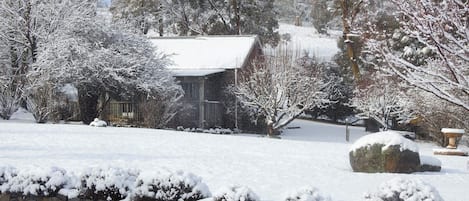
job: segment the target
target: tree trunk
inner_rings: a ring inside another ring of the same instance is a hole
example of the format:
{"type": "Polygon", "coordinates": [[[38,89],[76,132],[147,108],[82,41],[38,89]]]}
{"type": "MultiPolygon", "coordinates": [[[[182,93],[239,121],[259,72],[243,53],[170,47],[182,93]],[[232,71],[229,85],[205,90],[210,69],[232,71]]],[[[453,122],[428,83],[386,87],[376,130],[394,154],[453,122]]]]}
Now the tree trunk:
{"type": "Polygon", "coordinates": [[[239,6],[237,0],[232,0],[232,5],[234,10],[234,14],[236,19],[236,35],[240,35],[241,33],[241,29],[240,25],[241,26],[239,10],[239,6]]]}
{"type": "Polygon", "coordinates": [[[275,133],[274,135],[275,132],[273,127],[273,123],[268,123],[267,126],[267,133],[269,137],[274,137],[275,133]]]}
{"type": "Polygon", "coordinates": [[[93,93],[93,91],[88,89],[88,87],[79,87],[78,91],[79,101],[80,117],[84,124],[88,124],[92,122],[97,116],[98,114],[97,107],[99,96],[97,93],[93,93]]]}
{"type": "Polygon", "coordinates": [[[341,0],[342,17],[343,29],[343,37],[347,50],[347,55],[350,61],[351,65],[351,67],[355,80],[359,81],[360,77],[360,76],[358,64],[354,50],[353,42],[350,37],[351,29],[351,22],[355,16],[354,15],[353,17],[354,13],[350,13],[353,11],[350,11],[348,3],[349,0],[341,0]]]}

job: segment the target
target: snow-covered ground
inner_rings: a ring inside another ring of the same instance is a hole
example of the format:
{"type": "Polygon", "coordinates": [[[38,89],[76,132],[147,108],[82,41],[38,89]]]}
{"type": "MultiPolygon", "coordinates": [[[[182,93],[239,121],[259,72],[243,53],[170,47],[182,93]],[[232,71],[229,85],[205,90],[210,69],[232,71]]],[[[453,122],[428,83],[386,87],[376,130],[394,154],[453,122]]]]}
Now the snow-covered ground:
{"type": "MultiPolygon", "coordinates": [[[[82,125],[60,124],[35,124],[17,117],[16,121],[0,121],[0,166],[10,165],[18,168],[45,167],[56,166],[78,173],[89,167],[108,167],[137,168],[143,171],[166,170],[173,171],[182,170],[191,172],[201,177],[214,194],[221,188],[235,184],[249,186],[263,200],[282,200],[289,192],[297,190],[305,186],[315,186],[324,194],[330,195],[333,200],[362,200],[364,192],[374,192],[380,184],[396,177],[407,178],[418,178],[434,186],[446,201],[463,201],[468,200],[466,192],[469,186],[468,157],[446,156],[434,156],[442,161],[442,173],[390,174],[386,173],[376,174],[353,173],[348,161],[348,152],[353,141],[366,134],[363,128],[351,127],[351,142],[345,142],[345,127],[297,119],[284,133],[281,139],[273,139],[255,136],[237,135],[220,135],[193,133],[148,129],[104,127],[94,127],[82,125]]],[[[428,143],[419,143],[421,155],[432,155],[432,149],[438,146],[428,143]]]]}
{"type": "Polygon", "coordinates": [[[281,35],[287,34],[290,35],[290,40],[287,45],[295,51],[301,51],[298,53],[302,54],[306,52],[311,56],[314,56],[321,60],[326,61],[331,59],[339,50],[337,46],[337,37],[334,36],[330,37],[318,34],[318,33],[314,27],[306,26],[297,26],[283,23],[279,23],[279,28],[278,30],[281,35]]]}

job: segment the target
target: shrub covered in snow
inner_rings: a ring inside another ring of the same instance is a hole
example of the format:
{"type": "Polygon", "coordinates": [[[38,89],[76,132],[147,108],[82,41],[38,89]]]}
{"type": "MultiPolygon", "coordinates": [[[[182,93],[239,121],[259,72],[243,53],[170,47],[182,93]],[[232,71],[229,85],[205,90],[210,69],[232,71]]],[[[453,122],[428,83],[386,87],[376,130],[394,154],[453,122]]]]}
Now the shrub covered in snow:
{"type": "Polygon", "coordinates": [[[134,196],[135,200],[146,201],[152,200],[153,201],[176,201],[180,200],[189,201],[194,201],[210,197],[210,193],[207,186],[203,183],[201,178],[194,175],[190,173],[180,171],[178,172],[165,175],[158,173],[150,173],[142,174],[138,177],[134,191],[134,196]]]}
{"type": "Polygon", "coordinates": [[[365,194],[365,201],[443,201],[436,189],[428,184],[420,180],[416,179],[411,180],[399,178],[395,178],[391,180],[380,185],[378,192],[371,194],[365,194]]]}
{"type": "Polygon", "coordinates": [[[11,179],[17,176],[17,171],[15,168],[8,166],[6,167],[0,167],[0,192],[3,193],[8,191],[9,189],[9,181],[13,180],[11,179]]]}
{"type": "Polygon", "coordinates": [[[260,200],[256,194],[249,188],[244,186],[231,186],[233,187],[225,188],[221,189],[219,193],[218,193],[213,197],[213,201],[258,201],[260,200]]]}
{"type": "Polygon", "coordinates": [[[99,168],[93,168],[85,170],[81,177],[81,189],[80,193],[78,197],[83,199],[98,200],[120,200],[126,198],[133,187],[137,177],[138,177],[139,171],[135,170],[127,170],[116,168],[101,169],[99,168]]]}
{"type": "Polygon", "coordinates": [[[37,168],[26,169],[18,172],[11,168],[3,168],[2,175],[0,179],[3,184],[1,186],[1,192],[17,193],[21,193],[24,195],[29,195],[51,197],[58,196],[56,195],[61,194],[66,195],[71,192],[70,189],[73,189],[74,183],[72,178],[67,174],[65,170],[58,168],[51,168],[47,169],[37,168]],[[60,191],[64,189],[69,189],[66,191],[60,191]]]}
{"type": "Polygon", "coordinates": [[[290,193],[285,199],[285,201],[330,201],[330,198],[321,195],[318,189],[314,187],[305,187],[296,192],[292,193],[290,193]]]}
{"type": "Polygon", "coordinates": [[[107,125],[108,124],[104,121],[97,118],[95,118],[93,122],[90,123],[90,126],[99,127],[106,127],[107,125]]]}

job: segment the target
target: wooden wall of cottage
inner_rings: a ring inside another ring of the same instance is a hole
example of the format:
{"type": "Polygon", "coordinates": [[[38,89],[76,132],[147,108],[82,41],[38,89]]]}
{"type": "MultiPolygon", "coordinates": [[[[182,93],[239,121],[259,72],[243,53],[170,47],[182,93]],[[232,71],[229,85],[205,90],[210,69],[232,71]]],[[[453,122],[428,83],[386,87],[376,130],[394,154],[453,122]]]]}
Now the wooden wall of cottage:
{"type": "Polygon", "coordinates": [[[222,117],[224,112],[223,105],[221,102],[221,98],[223,86],[223,73],[210,74],[212,75],[196,77],[194,76],[178,77],[177,78],[185,92],[185,95],[183,99],[184,105],[183,111],[178,114],[171,123],[173,127],[182,126],[186,128],[206,128],[223,127],[222,117]]]}

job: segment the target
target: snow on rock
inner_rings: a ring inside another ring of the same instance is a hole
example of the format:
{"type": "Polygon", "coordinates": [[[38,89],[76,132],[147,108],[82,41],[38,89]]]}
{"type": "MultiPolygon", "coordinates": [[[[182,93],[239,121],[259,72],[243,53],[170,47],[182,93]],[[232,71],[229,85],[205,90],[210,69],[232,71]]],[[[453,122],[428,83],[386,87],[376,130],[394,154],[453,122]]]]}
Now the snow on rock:
{"type": "Polygon", "coordinates": [[[410,201],[443,201],[437,190],[432,186],[426,183],[419,179],[405,179],[397,177],[380,185],[378,190],[379,191],[373,194],[365,194],[365,201],[395,200],[410,201]]]}
{"type": "Polygon", "coordinates": [[[90,126],[99,127],[106,127],[107,125],[108,124],[104,121],[97,118],[95,118],[93,122],[90,123],[90,126]]]}
{"type": "Polygon", "coordinates": [[[136,185],[133,191],[133,196],[142,198],[143,197],[150,198],[158,200],[197,200],[209,197],[211,196],[210,192],[207,185],[203,183],[201,178],[191,173],[180,171],[174,173],[146,172],[140,174],[136,181],[136,185]]]}
{"type": "Polygon", "coordinates": [[[420,155],[420,161],[422,165],[427,164],[425,165],[440,166],[440,168],[442,164],[441,161],[437,158],[430,156],[426,156],[420,155]]]}
{"type": "Polygon", "coordinates": [[[443,128],[442,127],[441,132],[446,133],[453,133],[464,134],[465,132],[465,130],[464,129],[448,128],[443,128]]]}
{"type": "Polygon", "coordinates": [[[258,196],[249,188],[245,186],[230,186],[232,187],[227,187],[220,189],[218,193],[216,193],[213,199],[213,201],[258,201],[260,200],[258,196]]]}
{"type": "Polygon", "coordinates": [[[416,143],[410,140],[403,137],[398,133],[394,131],[383,131],[385,132],[380,132],[371,134],[364,136],[359,139],[352,145],[350,150],[351,152],[356,150],[362,147],[369,147],[374,144],[383,144],[386,146],[383,146],[382,151],[383,151],[394,145],[400,145],[400,149],[401,151],[408,150],[419,153],[418,152],[418,147],[416,143]]]}
{"type": "Polygon", "coordinates": [[[285,200],[286,201],[329,201],[332,200],[328,197],[324,197],[324,196],[320,194],[319,190],[317,188],[310,186],[308,187],[304,187],[299,190],[300,191],[294,192],[289,194],[285,200]]]}

